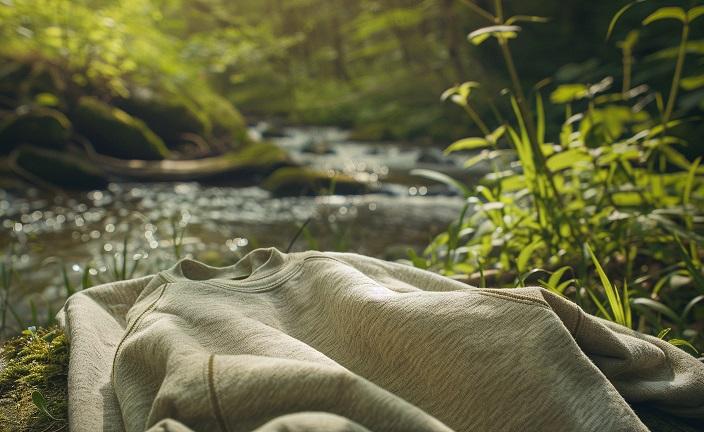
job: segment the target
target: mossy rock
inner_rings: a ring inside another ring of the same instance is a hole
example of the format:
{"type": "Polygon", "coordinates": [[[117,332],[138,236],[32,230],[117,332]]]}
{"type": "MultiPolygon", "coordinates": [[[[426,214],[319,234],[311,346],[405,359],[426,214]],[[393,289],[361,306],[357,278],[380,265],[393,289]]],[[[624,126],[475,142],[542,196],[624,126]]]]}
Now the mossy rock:
{"type": "Polygon", "coordinates": [[[195,134],[202,137],[207,137],[211,131],[211,125],[206,115],[191,106],[186,102],[175,98],[152,96],[136,96],[120,100],[116,103],[119,108],[143,121],[154,132],[163,139],[167,146],[172,149],[176,148],[184,143],[184,134],[195,134]]]}
{"type": "Polygon", "coordinates": [[[169,152],[163,141],[142,121],[130,115],[124,111],[106,104],[92,97],[82,97],[73,113],[73,119],[76,130],[90,140],[96,152],[122,159],[161,160],[168,156],[169,152]]]}
{"type": "Polygon", "coordinates": [[[260,173],[269,174],[280,168],[293,166],[288,152],[275,144],[268,142],[254,142],[246,145],[239,150],[232,154],[232,157],[240,160],[243,167],[249,166],[257,169],[260,173]]]}
{"type": "Polygon", "coordinates": [[[13,115],[0,126],[0,154],[8,154],[23,143],[46,148],[57,149],[65,147],[71,137],[71,123],[65,115],[58,111],[47,108],[39,108],[25,113],[13,115]]]}
{"type": "Polygon", "coordinates": [[[277,170],[263,182],[263,187],[269,191],[275,196],[313,196],[331,193],[342,195],[354,195],[367,193],[368,189],[367,185],[356,180],[349,176],[340,174],[331,175],[306,168],[296,167],[285,167],[277,170]]]}
{"type": "Polygon", "coordinates": [[[67,430],[67,377],[69,362],[69,347],[67,339],[63,332],[55,326],[45,329],[25,330],[21,336],[10,340],[4,344],[0,350],[0,432],[19,431],[46,431],[44,432],[67,430]],[[52,418],[38,408],[33,401],[33,397],[43,399],[46,403],[46,410],[52,418]]]}
{"type": "Polygon", "coordinates": [[[15,151],[11,157],[14,165],[20,174],[28,173],[27,180],[32,181],[36,178],[51,185],[72,189],[81,190],[102,188],[107,186],[107,180],[95,166],[87,162],[82,157],[66,153],[31,147],[21,147],[15,151]]]}
{"type": "Polygon", "coordinates": [[[195,101],[205,113],[212,125],[212,133],[215,138],[228,143],[232,146],[244,144],[250,142],[247,126],[243,116],[229,101],[218,95],[209,92],[205,93],[192,95],[195,101]]]}

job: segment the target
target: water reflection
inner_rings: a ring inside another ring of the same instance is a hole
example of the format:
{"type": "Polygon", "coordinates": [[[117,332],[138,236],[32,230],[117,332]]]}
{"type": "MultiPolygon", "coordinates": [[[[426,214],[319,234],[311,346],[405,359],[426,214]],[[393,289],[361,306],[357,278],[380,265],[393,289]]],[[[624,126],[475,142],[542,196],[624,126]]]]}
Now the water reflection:
{"type": "MultiPolygon", "coordinates": [[[[0,246],[13,256],[21,292],[13,293],[12,301],[21,309],[31,298],[38,302],[48,302],[56,310],[65,294],[62,267],[75,287],[83,277],[99,282],[154,272],[172,264],[178,256],[191,256],[219,266],[232,263],[248,251],[258,247],[273,246],[285,249],[302,224],[311,218],[305,235],[299,238],[293,249],[318,248],[328,250],[343,249],[384,258],[398,258],[409,247],[420,248],[457,216],[463,201],[459,197],[432,194],[428,185],[385,185],[384,194],[345,197],[338,196],[275,198],[259,187],[239,188],[201,185],[196,183],[112,183],[108,188],[84,193],[53,194],[33,189],[18,192],[0,191],[0,246]]],[[[303,162],[318,168],[345,172],[373,182],[387,175],[394,166],[412,164],[419,150],[390,146],[355,143],[341,144],[345,136],[329,131],[321,134],[334,146],[334,152],[322,156],[303,152],[304,140],[316,135],[293,132],[279,142],[303,162]]]]}

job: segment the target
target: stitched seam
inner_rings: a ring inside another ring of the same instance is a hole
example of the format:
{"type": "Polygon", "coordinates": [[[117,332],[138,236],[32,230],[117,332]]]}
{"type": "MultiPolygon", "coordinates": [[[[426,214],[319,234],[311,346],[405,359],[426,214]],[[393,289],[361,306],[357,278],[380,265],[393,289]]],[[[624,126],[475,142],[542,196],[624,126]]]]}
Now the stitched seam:
{"type": "MultiPolygon", "coordinates": [[[[135,320],[129,328],[118,344],[113,357],[111,372],[111,385],[114,391],[115,387],[115,368],[116,360],[121,348],[125,341],[136,327],[148,313],[152,311],[156,306],[159,301],[163,296],[168,285],[168,283],[163,284],[160,293],[156,300],[147,307],[135,320]]],[[[122,418],[124,419],[124,415],[122,412],[122,406],[118,403],[119,410],[122,418]]]]}
{"type": "MultiPolygon", "coordinates": [[[[229,283],[222,282],[216,279],[190,282],[200,282],[212,286],[238,292],[253,293],[264,292],[269,291],[278,287],[300,272],[307,261],[314,259],[327,259],[337,261],[348,266],[348,264],[333,258],[321,256],[310,256],[304,258],[287,272],[280,275],[278,279],[263,285],[247,285],[237,286],[236,281],[229,283]]],[[[250,282],[257,282],[256,280],[250,282]]],[[[271,274],[275,275],[276,273],[271,274]]]]}
{"type": "Polygon", "coordinates": [[[476,290],[469,290],[467,291],[487,296],[515,302],[523,304],[533,305],[538,306],[545,309],[551,310],[548,304],[544,303],[539,300],[533,298],[516,295],[511,293],[491,292],[476,290]]]}
{"type": "Polygon", "coordinates": [[[219,282],[216,280],[211,280],[197,281],[213,287],[239,292],[248,293],[258,293],[273,290],[286,282],[298,273],[299,273],[302,268],[304,263],[302,262],[297,268],[293,269],[290,273],[282,275],[281,278],[267,284],[259,286],[234,286],[223,282],[219,282]]]}
{"type": "Polygon", "coordinates": [[[585,318],[584,317],[584,313],[581,308],[577,308],[577,320],[573,334],[575,339],[576,340],[581,337],[580,333],[582,328],[582,324],[585,318]]]}
{"type": "Polygon", "coordinates": [[[215,388],[214,381],[214,364],[215,354],[210,354],[208,361],[208,368],[207,375],[208,379],[209,397],[210,403],[218,424],[219,429],[224,432],[228,432],[228,429],[223,417],[221,407],[217,395],[215,388]]]}

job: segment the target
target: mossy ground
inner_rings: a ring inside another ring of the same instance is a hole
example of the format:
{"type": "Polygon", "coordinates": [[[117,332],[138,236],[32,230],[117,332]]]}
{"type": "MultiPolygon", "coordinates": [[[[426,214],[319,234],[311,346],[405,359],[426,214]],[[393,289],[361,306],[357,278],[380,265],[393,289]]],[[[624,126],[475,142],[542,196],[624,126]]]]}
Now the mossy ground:
{"type": "Polygon", "coordinates": [[[68,430],[67,415],[67,377],[69,353],[69,346],[63,331],[56,327],[50,327],[45,329],[27,330],[20,336],[10,340],[4,344],[0,352],[0,432],[18,431],[29,432],[55,432],[68,430]],[[35,401],[42,405],[44,399],[45,407],[41,409],[35,401]]]}

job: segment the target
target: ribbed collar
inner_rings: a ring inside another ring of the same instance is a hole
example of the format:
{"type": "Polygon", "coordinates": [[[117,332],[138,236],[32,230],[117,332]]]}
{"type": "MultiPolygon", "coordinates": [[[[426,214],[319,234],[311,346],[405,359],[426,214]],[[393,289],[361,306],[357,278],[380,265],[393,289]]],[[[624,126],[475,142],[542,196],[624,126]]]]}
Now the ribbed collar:
{"type": "Polygon", "coordinates": [[[274,248],[260,248],[252,251],[233,265],[224,267],[215,267],[190,259],[183,259],[171,268],[159,274],[168,282],[205,282],[221,286],[236,287],[242,287],[265,288],[278,280],[283,278],[297,268],[305,254],[285,254],[274,248]]]}

